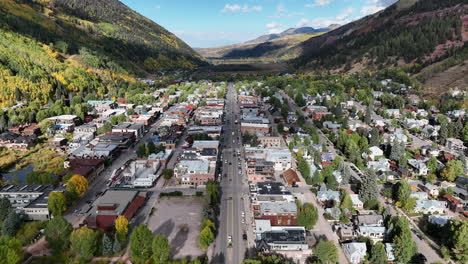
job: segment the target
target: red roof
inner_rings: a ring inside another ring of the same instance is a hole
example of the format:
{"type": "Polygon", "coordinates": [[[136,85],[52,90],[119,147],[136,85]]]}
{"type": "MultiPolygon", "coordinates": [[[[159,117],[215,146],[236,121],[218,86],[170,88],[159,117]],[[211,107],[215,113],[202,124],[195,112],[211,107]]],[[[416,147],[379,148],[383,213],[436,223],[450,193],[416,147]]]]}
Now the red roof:
{"type": "Polygon", "coordinates": [[[141,194],[138,194],[135,198],[129,205],[125,210],[123,214],[127,219],[131,219],[135,214],[139,208],[143,205],[146,199],[146,197],[145,196],[141,196],[141,194]]]}
{"type": "Polygon", "coordinates": [[[454,197],[449,194],[446,194],[442,197],[444,198],[448,201],[455,204],[461,204],[461,201],[454,197]]]}
{"type": "Polygon", "coordinates": [[[101,159],[92,159],[80,158],[70,159],[70,165],[72,168],[79,167],[96,167],[101,165],[104,161],[101,159]]]}

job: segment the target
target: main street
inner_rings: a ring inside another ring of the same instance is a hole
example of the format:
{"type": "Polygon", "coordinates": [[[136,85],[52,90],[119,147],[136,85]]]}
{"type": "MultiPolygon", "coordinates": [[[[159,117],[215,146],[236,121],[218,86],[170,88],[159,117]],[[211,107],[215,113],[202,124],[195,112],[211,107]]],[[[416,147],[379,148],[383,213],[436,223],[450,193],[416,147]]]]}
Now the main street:
{"type": "Polygon", "coordinates": [[[229,84],[225,109],[225,124],[223,128],[222,151],[222,171],[220,180],[222,191],[222,199],[220,209],[219,226],[218,235],[215,241],[211,263],[228,263],[237,264],[242,262],[246,251],[246,242],[243,238],[243,234],[246,233],[242,218],[243,218],[242,212],[248,213],[245,207],[244,198],[248,196],[248,188],[241,169],[243,165],[241,135],[240,136],[239,114],[240,110],[237,103],[237,96],[232,84],[229,84]]]}

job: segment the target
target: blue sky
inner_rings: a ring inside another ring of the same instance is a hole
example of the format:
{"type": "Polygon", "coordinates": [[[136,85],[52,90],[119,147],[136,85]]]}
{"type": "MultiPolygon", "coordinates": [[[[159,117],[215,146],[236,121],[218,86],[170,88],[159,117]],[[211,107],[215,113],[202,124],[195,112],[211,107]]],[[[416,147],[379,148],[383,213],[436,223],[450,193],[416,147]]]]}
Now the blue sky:
{"type": "Polygon", "coordinates": [[[125,4],[143,15],[153,20],[178,36],[192,47],[211,47],[238,43],[253,39],[261,35],[269,33],[277,33],[292,27],[311,26],[315,28],[325,27],[331,24],[345,24],[362,17],[376,12],[395,2],[397,0],[120,0],[125,4]]]}

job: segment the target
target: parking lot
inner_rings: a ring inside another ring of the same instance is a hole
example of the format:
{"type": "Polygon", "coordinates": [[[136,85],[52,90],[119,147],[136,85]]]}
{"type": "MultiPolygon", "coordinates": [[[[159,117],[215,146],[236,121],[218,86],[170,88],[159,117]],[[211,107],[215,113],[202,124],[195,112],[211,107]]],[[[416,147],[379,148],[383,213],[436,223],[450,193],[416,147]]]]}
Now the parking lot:
{"type": "Polygon", "coordinates": [[[203,255],[204,253],[198,246],[199,227],[202,219],[202,211],[203,197],[187,196],[182,197],[159,198],[155,205],[155,209],[152,216],[151,215],[148,221],[148,226],[150,230],[152,230],[154,235],[159,234],[166,236],[171,244],[171,255],[176,259],[187,257],[195,257],[203,255]]]}

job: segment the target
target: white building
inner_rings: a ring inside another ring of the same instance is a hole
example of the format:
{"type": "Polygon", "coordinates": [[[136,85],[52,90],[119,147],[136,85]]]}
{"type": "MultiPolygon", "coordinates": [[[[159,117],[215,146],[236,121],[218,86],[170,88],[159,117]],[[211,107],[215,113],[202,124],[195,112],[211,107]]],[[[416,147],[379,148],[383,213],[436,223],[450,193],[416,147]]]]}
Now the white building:
{"type": "Polygon", "coordinates": [[[366,243],[356,242],[352,242],[350,243],[342,244],[343,251],[350,263],[354,264],[358,264],[362,262],[364,259],[366,255],[367,251],[366,243]]]}

